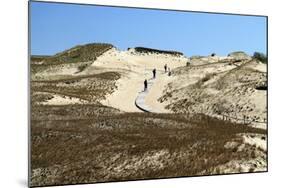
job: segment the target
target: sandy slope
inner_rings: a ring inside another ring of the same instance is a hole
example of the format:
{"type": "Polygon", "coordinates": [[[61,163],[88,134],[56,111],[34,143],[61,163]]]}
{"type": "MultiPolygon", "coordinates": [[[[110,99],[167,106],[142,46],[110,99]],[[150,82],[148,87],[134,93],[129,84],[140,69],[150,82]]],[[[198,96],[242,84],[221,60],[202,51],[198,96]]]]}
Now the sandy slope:
{"type": "Polygon", "coordinates": [[[260,90],[256,88],[260,85],[263,85],[266,81],[266,65],[253,61],[243,61],[242,64],[220,63],[212,64],[212,63],[202,66],[193,66],[177,69],[174,75],[175,79],[166,87],[165,94],[159,99],[162,101],[169,104],[167,107],[175,112],[192,113],[201,113],[219,117],[223,114],[231,117],[240,119],[247,118],[247,121],[251,121],[252,126],[262,128],[266,128],[264,121],[267,115],[266,111],[267,107],[267,103],[266,98],[267,94],[267,90],[260,90]]]}
{"type": "Polygon", "coordinates": [[[96,60],[92,65],[92,66],[85,70],[83,74],[90,72],[96,67],[103,68],[106,70],[113,70],[122,73],[122,76],[117,82],[118,89],[114,92],[106,97],[106,99],[100,102],[105,105],[114,107],[127,112],[137,112],[141,111],[135,106],[135,100],[139,92],[143,90],[143,84],[144,80],[152,77],[152,69],[155,68],[157,69],[157,76],[160,76],[156,83],[153,87],[150,94],[147,98],[147,102],[157,109],[159,108],[161,112],[169,112],[164,109],[164,105],[158,102],[157,103],[157,98],[161,96],[165,86],[168,82],[167,75],[161,77],[159,73],[164,71],[164,66],[165,64],[172,69],[177,68],[175,67],[185,66],[187,59],[183,57],[177,57],[169,55],[157,54],[145,55],[139,54],[135,54],[133,50],[127,51],[119,51],[113,48],[105,53],[96,60]]]}

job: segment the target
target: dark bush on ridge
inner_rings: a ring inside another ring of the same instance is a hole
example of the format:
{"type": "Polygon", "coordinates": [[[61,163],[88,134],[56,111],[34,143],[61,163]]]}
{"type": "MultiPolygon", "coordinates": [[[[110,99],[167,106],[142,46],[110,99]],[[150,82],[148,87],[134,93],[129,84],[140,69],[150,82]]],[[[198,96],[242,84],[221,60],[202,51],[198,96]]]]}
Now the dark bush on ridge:
{"type": "Polygon", "coordinates": [[[254,58],[262,62],[263,63],[267,64],[267,56],[265,54],[258,52],[254,52],[253,57],[254,58]]]}
{"type": "Polygon", "coordinates": [[[180,56],[178,55],[183,55],[183,53],[174,51],[168,51],[155,49],[149,48],[140,47],[136,47],[135,50],[136,51],[142,53],[157,53],[168,54],[175,55],[180,56]]]}

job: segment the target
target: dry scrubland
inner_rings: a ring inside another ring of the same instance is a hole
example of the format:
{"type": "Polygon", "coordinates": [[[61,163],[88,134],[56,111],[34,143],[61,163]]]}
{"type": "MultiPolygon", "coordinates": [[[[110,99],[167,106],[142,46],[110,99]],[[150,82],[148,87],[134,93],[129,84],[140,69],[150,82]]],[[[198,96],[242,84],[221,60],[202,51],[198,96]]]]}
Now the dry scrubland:
{"type": "Polygon", "coordinates": [[[175,80],[169,83],[164,92],[165,93],[162,97],[158,99],[161,102],[168,102],[167,108],[178,113],[203,113],[212,116],[219,117],[223,115],[239,119],[244,121],[244,115],[247,122],[252,122],[251,125],[256,127],[265,128],[266,124],[261,122],[265,122],[267,117],[267,105],[266,101],[267,91],[267,79],[266,66],[259,63],[255,60],[251,59],[235,63],[211,63],[198,66],[190,66],[183,68],[178,68],[173,71],[175,80]]]}
{"type": "Polygon", "coordinates": [[[52,56],[34,56],[31,61],[31,186],[37,186],[141,179],[216,174],[263,171],[267,170],[266,124],[257,122],[266,119],[266,95],[267,85],[265,65],[242,53],[232,54],[228,57],[204,57],[196,56],[189,58],[178,52],[157,50],[145,48],[132,48],[125,51],[118,51],[114,46],[107,44],[89,44],[82,46],[78,46],[52,56]],[[143,87],[143,80],[151,77],[152,68],[157,68],[157,78],[145,102],[163,113],[143,113],[135,105],[135,99],[143,87]],[[230,122],[220,119],[223,114],[239,118],[246,115],[250,124],[245,125],[237,121],[230,122]],[[172,75],[163,74],[163,67],[166,63],[172,70],[172,75]]]}

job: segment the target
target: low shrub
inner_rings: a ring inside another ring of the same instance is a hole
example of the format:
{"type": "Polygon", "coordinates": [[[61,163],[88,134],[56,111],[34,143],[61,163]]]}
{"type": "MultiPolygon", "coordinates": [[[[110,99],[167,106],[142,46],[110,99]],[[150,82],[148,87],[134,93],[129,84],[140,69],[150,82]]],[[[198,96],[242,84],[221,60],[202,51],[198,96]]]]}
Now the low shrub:
{"type": "Polygon", "coordinates": [[[253,55],[253,58],[256,59],[265,64],[267,64],[267,60],[268,62],[267,57],[265,54],[259,52],[255,52],[253,55]]]}

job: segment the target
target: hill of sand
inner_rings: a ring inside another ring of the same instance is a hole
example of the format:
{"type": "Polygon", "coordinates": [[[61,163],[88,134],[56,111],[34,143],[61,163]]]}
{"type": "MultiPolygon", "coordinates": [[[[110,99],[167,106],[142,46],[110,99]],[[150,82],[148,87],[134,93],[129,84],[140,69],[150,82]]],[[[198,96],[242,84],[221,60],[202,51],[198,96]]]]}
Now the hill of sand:
{"type": "Polygon", "coordinates": [[[145,98],[145,104],[156,112],[161,113],[177,112],[184,113],[202,113],[216,117],[228,116],[234,120],[250,122],[254,126],[265,128],[266,122],[267,110],[266,97],[267,93],[266,84],[266,65],[247,56],[241,56],[240,52],[237,57],[233,56],[223,57],[200,57],[196,59],[202,63],[196,63],[192,61],[188,67],[186,63],[191,61],[186,57],[181,55],[177,56],[169,54],[153,53],[139,53],[132,48],[127,51],[120,51],[113,47],[102,55],[98,57],[96,61],[79,74],[89,74],[95,70],[104,71],[112,71],[120,73],[121,77],[116,82],[117,89],[113,92],[108,94],[104,100],[100,101],[103,105],[110,106],[126,112],[140,112],[135,103],[136,98],[143,89],[143,82],[152,78],[152,68],[157,70],[156,78],[145,98]],[[168,76],[164,71],[165,63],[172,71],[172,75],[168,76]]]}
{"type": "MultiPolygon", "coordinates": [[[[122,76],[116,83],[118,89],[112,93],[106,96],[105,100],[101,101],[102,104],[109,106],[128,112],[137,112],[141,111],[135,106],[135,100],[139,92],[143,91],[143,84],[144,80],[152,78],[152,70],[155,68],[157,71],[157,78],[158,82],[153,86],[153,90],[149,96],[148,103],[151,102],[153,106],[163,106],[161,103],[156,100],[164,89],[164,86],[168,83],[169,79],[165,82],[165,77],[168,78],[168,75],[163,76],[164,68],[165,63],[170,69],[174,69],[178,67],[185,66],[188,58],[182,56],[178,56],[167,54],[151,54],[139,53],[132,49],[125,51],[119,51],[114,48],[109,50],[102,55],[98,57],[96,61],[82,72],[79,74],[89,74],[97,69],[102,70],[119,72],[122,76]]],[[[168,111],[162,107],[160,107],[164,113],[168,111]]]]}

